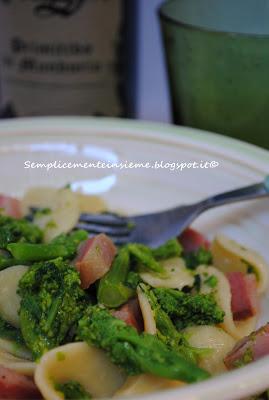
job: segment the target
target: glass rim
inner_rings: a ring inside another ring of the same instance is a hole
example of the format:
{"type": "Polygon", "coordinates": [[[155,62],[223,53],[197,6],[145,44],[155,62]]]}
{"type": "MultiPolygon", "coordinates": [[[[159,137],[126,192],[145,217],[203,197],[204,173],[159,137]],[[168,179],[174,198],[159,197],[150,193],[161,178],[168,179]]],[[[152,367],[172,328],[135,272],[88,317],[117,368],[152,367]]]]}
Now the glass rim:
{"type": "Polygon", "coordinates": [[[221,35],[227,35],[239,37],[253,38],[258,39],[262,39],[269,38],[269,34],[249,33],[229,31],[215,29],[211,28],[207,28],[199,25],[195,25],[190,23],[184,22],[177,18],[171,15],[164,10],[165,6],[169,4],[178,1],[176,0],[166,0],[158,7],[157,12],[161,21],[162,20],[171,23],[176,26],[189,29],[196,31],[205,33],[209,33],[221,35]]]}

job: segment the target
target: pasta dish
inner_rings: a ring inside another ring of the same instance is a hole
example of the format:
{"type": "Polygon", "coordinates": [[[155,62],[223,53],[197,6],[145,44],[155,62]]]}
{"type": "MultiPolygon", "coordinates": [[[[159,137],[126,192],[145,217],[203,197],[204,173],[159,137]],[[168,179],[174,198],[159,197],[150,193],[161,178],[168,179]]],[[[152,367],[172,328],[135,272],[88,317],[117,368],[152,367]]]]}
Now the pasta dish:
{"type": "Polygon", "coordinates": [[[103,212],[107,209],[101,199],[72,192],[69,187],[59,189],[41,187],[29,189],[21,200],[5,195],[0,196],[0,399],[40,399],[51,400],[72,399],[117,398],[180,387],[205,380],[229,370],[241,367],[269,353],[269,325],[257,327],[261,297],[266,292],[268,283],[268,267],[262,256],[220,233],[210,242],[200,233],[189,227],[179,236],[154,249],[138,243],[130,243],[116,248],[111,237],[102,232],[89,234],[86,230],[79,229],[78,221],[81,212],[103,212]]]}

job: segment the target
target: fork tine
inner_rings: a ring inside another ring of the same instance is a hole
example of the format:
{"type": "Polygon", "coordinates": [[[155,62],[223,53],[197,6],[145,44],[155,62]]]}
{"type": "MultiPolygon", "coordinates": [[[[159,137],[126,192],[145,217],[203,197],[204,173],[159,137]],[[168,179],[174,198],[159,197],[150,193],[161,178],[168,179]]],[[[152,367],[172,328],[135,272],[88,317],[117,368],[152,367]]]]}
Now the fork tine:
{"type": "Polygon", "coordinates": [[[119,246],[127,244],[129,242],[131,241],[127,238],[129,237],[123,237],[119,238],[115,237],[111,237],[111,239],[115,245],[119,246]]]}
{"type": "Polygon", "coordinates": [[[128,218],[118,216],[114,214],[92,214],[82,213],[79,218],[79,221],[83,223],[87,223],[104,225],[119,226],[127,226],[128,222],[128,218]]]}
{"type": "Polygon", "coordinates": [[[83,229],[90,233],[94,233],[99,234],[97,233],[102,233],[106,234],[110,236],[120,236],[120,237],[129,235],[131,230],[130,229],[127,225],[123,226],[108,226],[89,223],[84,223],[80,222],[76,225],[76,229],[83,229]]]}

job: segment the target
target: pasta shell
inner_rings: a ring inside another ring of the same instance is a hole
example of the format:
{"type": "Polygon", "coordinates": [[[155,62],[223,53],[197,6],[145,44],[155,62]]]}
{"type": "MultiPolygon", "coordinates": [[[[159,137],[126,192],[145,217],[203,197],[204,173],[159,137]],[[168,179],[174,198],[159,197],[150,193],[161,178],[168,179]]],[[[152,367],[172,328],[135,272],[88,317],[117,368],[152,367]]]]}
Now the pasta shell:
{"type": "Polygon", "coordinates": [[[79,204],[80,212],[83,213],[98,213],[103,212],[107,210],[107,208],[106,204],[102,198],[97,196],[93,196],[85,195],[81,193],[77,193],[79,204]]]}
{"type": "Polygon", "coordinates": [[[214,291],[216,301],[220,307],[225,313],[224,320],[220,325],[225,331],[236,339],[240,339],[250,334],[255,328],[257,320],[256,316],[249,318],[245,320],[235,322],[233,319],[233,316],[231,308],[231,292],[229,283],[224,273],[214,267],[210,266],[199,266],[195,271],[201,276],[201,293],[208,293],[214,291]],[[217,284],[214,289],[210,288],[207,284],[204,283],[205,277],[210,276],[208,275],[217,277],[217,284]]]}
{"type": "Polygon", "coordinates": [[[150,334],[156,334],[157,332],[156,324],[153,311],[147,298],[140,288],[138,286],[137,291],[138,299],[143,318],[144,324],[144,331],[150,334]]]}
{"type": "Polygon", "coordinates": [[[46,208],[50,208],[54,206],[54,200],[57,195],[58,189],[56,188],[48,187],[42,186],[44,187],[33,187],[28,190],[24,195],[24,196],[21,201],[21,203],[22,209],[24,214],[28,214],[30,210],[30,207],[46,208]]]}
{"type": "Polygon", "coordinates": [[[62,395],[54,387],[55,383],[63,383],[71,380],[79,382],[85,389],[89,393],[95,398],[111,397],[123,384],[126,378],[123,372],[117,366],[113,364],[102,350],[89,346],[85,343],[81,342],[77,342],[58,347],[48,352],[42,356],[37,366],[35,373],[35,382],[44,398],[47,400],[62,400],[62,395]]]}
{"type": "Polygon", "coordinates": [[[226,369],[223,360],[229,351],[231,351],[235,344],[236,340],[222,329],[214,326],[194,326],[185,329],[184,331],[188,337],[188,341],[190,345],[197,348],[206,349],[211,349],[208,355],[203,356],[199,363],[199,367],[203,368],[212,374],[217,374],[225,371],[226,369]]]}
{"type": "Polygon", "coordinates": [[[172,288],[181,290],[185,286],[193,286],[194,282],[194,277],[192,272],[186,268],[185,264],[183,259],[176,257],[161,262],[165,272],[163,276],[155,272],[151,271],[141,272],[140,275],[143,281],[147,283],[151,286],[155,288],[161,287],[166,288],[172,288]]]}
{"type": "Polygon", "coordinates": [[[20,297],[17,293],[18,285],[19,281],[28,269],[28,266],[18,265],[16,266],[10,267],[4,270],[0,271],[0,315],[7,321],[15,327],[19,327],[20,325],[19,317],[18,313],[20,305],[20,297]]]}
{"type": "MultiPolygon", "coordinates": [[[[30,207],[34,206],[40,208],[53,208],[55,204],[54,200],[58,193],[59,189],[50,187],[33,187],[26,192],[22,200],[22,209],[24,214],[29,214],[30,207]]],[[[93,196],[87,195],[77,192],[73,192],[78,198],[79,208],[80,212],[98,213],[107,210],[106,204],[102,198],[97,196],[93,196]]]]}
{"type": "Polygon", "coordinates": [[[2,350],[0,350],[0,365],[15,371],[22,374],[29,376],[33,376],[35,371],[36,365],[34,362],[17,357],[12,354],[9,353],[2,350]]]}
{"type": "Polygon", "coordinates": [[[268,287],[268,283],[269,267],[263,258],[259,254],[252,250],[244,247],[235,241],[231,239],[224,235],[217,235],[212,244],[211,249],[213,257],[213,265],[217,268],[224,272],[239,271],[247,273],[249,268],[253,269],[253,272],[256,274],[258,282],[258,289],[259,293],[264,293],[268,287]]]}
{"type": "Polygon", "coordinates": [[[18,345],[18,344],[12,341],[5,339],[0,339],[0,351],[1,351],[7,352],[19,358],[21,358],[25,360],[32,360],[32,355],[31,353],[26,347],[18,345]]]}
{"type": "Polygon", "coordinates": [[[166,390],[181,387],[185,385],[185,383],[180,381],[176,381],[151,375],[152,374],[143,374],[136,376],[132,377],[128,377],[125,383],[116,393],[113,397],[132,396],[137,396],[162,390],[166,390]]]}
{"type": "Polygon", "coordinates": [[[79,207],[79,203],[77,195],[69,189],[60,189],[55,192],[51,192],[51,197],[47,203],[46,207],[51,208],[51,213],[44,215],[39,215],[35,217],[34,222],[37,225],[44,231],[44,241],[48,242],[57,236],[62,233],[66,233],[72,230],[78,221],[80,213],[79,207]]]}

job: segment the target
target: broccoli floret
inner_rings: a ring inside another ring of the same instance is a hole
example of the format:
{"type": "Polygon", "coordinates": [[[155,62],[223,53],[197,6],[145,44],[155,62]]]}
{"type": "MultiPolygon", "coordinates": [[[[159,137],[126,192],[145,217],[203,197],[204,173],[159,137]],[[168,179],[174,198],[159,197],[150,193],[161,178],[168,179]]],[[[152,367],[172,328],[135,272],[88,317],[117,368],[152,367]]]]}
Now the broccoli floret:
{"type": "Polygon", "coordinates": [[[182,248],[177,239],[171,239],[162,245],[157,248],[153,249],[142,244],[136,243],[131,243],[126,246],[130,254],[133,261],[141,267],[150,270],[161,273],[163,272],[163,268],[159,261],[174,257],[181,256],[182,248]]]}
{"type": "Polygon", "coordinates": [[[79,319],[86,300],[85,293],[80,287],[80,280],[78,272],[69,264],[59,258],[51,261],[37,263],[31,266],[28,271],[24,274],[19,283],[19,288],[18,292],[22,299],[19,314],[22,334],[26,344],[31,350],[35,358],[39,358],[46,351],[63,343],[70,331],[79,319]]]}
{"type": "Polygon", "coordinates": [[[78,247],[80,243],[88,238],[88,232],[84,230],[77,230],[68,234],[61,234],[54,238],[50,243],[51,244],[57,245],[61,245],[65,246],[66,249],[68,254],[68,258],[72,258],[76,253],[78,247]]]}
{"type": "Polygon", "coordinates": [[[158,260],[169,258],[169,257],[179,255],[181,252],[181,247],[176,239],[171,239],[163,245],[155,249],[150,248],[141,244],[131,243],[121,248],[113,262],[112,267],[104,277],[102,277],[99,283],[97,297],[99,302],[107,307],[114,308],[119,306],[127,302],[129,298],[133,297],[136,288],[141,279],[137,272],[130,270],[131,267],[136,268],[149,269],[155,271],[162,272],[163,268],[158,260]]]}
{"type": "Polygon", "coordinates": [[[198,251],[188,253],[183,255],[187,268],[194,270],[195,269],[200,265],[208,265],[212,264],[212,255],[210,251],[202,247],[197,250],[198,251]]]}
{"type": "Polygon", "coordinates": [[[139,265],[146,269],[161,273],[162,271],[163,273],[163,268],[159,262],[155,259],[150,248],[144,245],[136,243],[131,243],[127,245],[127,248],[131,256],[132,260],[136,262],[139,265]]]}
{"type": "Polygon", "coordinates": [[[223,322],[224,316],[225,314],[222,309],[218,306],[212,293],[208,294],[196,294],[184,293],[174,289],[157,288],[152,290],[156,296],[158,301],[163,309],[172,319],[178,328],[182,329],[188,326],[197,325],[214,325],[223,322]]]}
{"type": "Polygon", "coordinates": [[[140,282],[142,282],[142,280],[140,276],[137,272],[133,271],[129,271],[129,272],[126,279],[126,285],[130,287],[130,288],[135,290],[140,282]]]}
{"type": "Polygon", "coordinates": [[[152,255],[158,260],[163,260],[174,257],[180,257],[180,256],[182,252],[182,247],[176,238],[175,239],[171,239],[162,245],[154,249],[152,249],[152,255]]]}
{"type": "Polygon", "coordinates": [[[67,381],[69,382],[61,383],[56,383],[54,386],[57,391],[61,392],[62,395],[64,400],[88,400],[92,399],[92,397],[83,387],[79,382],[75,381],[67,381]]]}
{"type": "Polygon", "coordinates": [[[151,335],[146,333],[139,334],[133,327],[129,326],[123,321],[112,316],[108,310],[98,306],[90,306],[87,310],[83,317],[79,322],[78,335],[78,339],[86,341],[89,345],[93,345],[103,349],[108,353],[112,361],[121,367],[130,375],[134,375],[144,373],[149,373],[171,379],[177,379],[189,382],[199,381],[208,378],[209,374],[173,351],[159,339],[155,335],[151,335]]]}
{"type": "Polygon", "coordinates": [[[214,275],[210,275],[212,276],[207,277],[204,282],[207,285],[212,288],[215,288],[216,287],[218,283],[218,278],[214,275]]]}
{"type": "Polygon", "coordinates": [[[42,241],[43,234],[41,230],[37,226],[30,222],[25,219],[15,219],[8,216],[0,215],[0,248],[5,249],[9,243],[21,242],[34,243],[38,243],[42,241]]]}
{"type": "Polygon", "coordinates": [[[147,298],[149,302],[154,315],[155,323],[156,321],[157,335],[158,337],[173,350],[177,352],[187,360],[193,362],[197,362],[203,355],[208,355],[209,349],[201,349],[192,347],[188,342],[186,335],[185,335],[177,330],[171,319],[165,311],[161,307],[152,289],[147,285],[141,283],[139,287],[147,298]]]}

